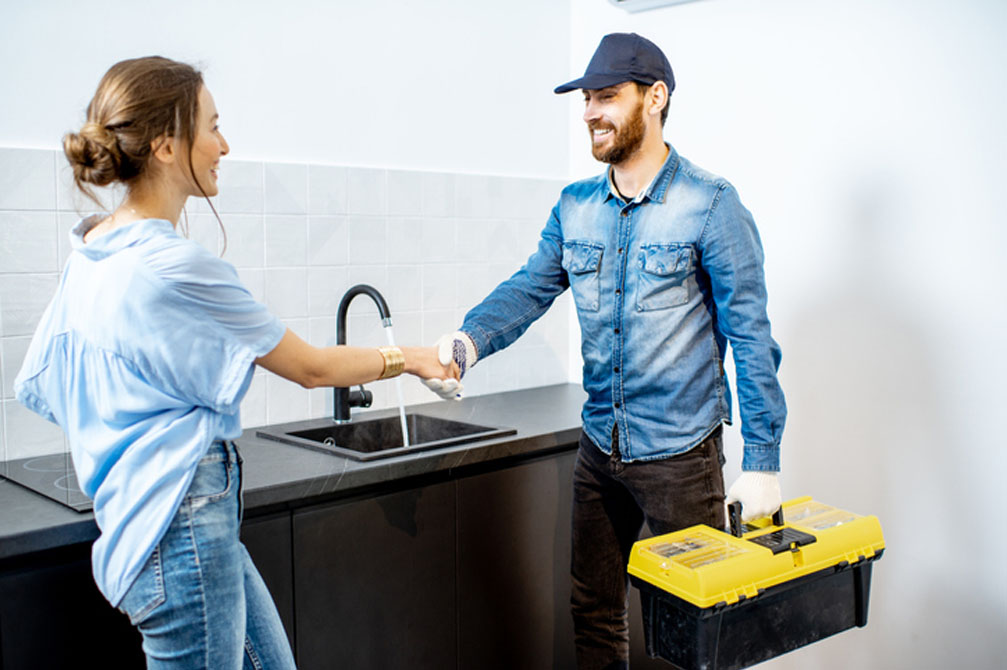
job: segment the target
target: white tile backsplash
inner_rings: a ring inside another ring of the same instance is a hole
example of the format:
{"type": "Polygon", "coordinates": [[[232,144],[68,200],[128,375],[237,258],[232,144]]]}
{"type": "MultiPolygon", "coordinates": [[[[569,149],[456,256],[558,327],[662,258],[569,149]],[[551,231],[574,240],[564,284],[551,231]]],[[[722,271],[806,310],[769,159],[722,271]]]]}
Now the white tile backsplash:
{"type": "Polygon", "coordinates": [[[14,380],[22,364],[31,339],[30,337],[15,337],[13,338],[0,338],[0,376],[2,376],[2,399],[14,398],[14,380]]]}
{"type": "Polygon", "coordinates": [[[0,209],[53,211],[56,205],[55,182],[55,153],[51,151],[0,148],[0,209]]]}
{"type": "MultiPolygon", "coordinates": [[[[533,250],[562,184],[548,180],[350,167],[223,160],[219,194],[213,200],[226,230],[227,246],[223,258],[234,265],[243,284],[293,330],[314,346],[333,345],[336,308],[347,288],[358,283],[372,284],[385,295],[392,313],[396,343],[406,346],[431,345],[441,335],[458,328],[465,313],[518,268],[533,250]]],[[[24,409],[12,397],[12,385],[36,324],[56,288],[60,270],[71,253],[67,235],[82,215],[99,208],[75,191],[69,166],[60,151],[0,149],[0,397],[0,456],[19,457],[65,450],[62,431],[24,409]]],[[[551,310],[510,348],[479,363],[465,378],[466,394],[474,395],[567,380],[569,296],[561,296],[551,310]]],[[[332,411],[331,389],[305,389],[259,368],[241,405],[244,427],[329,415],[332,411]]],[[[373,301],[359,296],[351,307],[348,325],[350,346],[378,346],[387,342],[373,301]]],[[[224,239],[205,200],[192,198],[187,205],[191,237],[218,254],[224,239]]],[[[375,409],[394,406],[398,401],[394,382],[370,383],[375,409]]],[[[417,379],[402,378],[404,398],[411,405],[437,399],[417,379]]],[[[98,190],[112,208],[125,192],[119,187],[98,190]]]]}
{"type": "Polygon", "coordinates": [[[406,346],[432,346],[433,341],[423,341],[423,315],[421,311],[405,312],[395,312],[393,307],[392,314],[394,339],[397,345],[406,346]]]}
{"type": "Polygon", "coordinates": [[[219,189],[219,210],[221,214],[261,214],[264,210],[264,166],[261,162],[231,161],[225,159],[221,162],[218,185],[219,189]]]}
{"type": "Polygon", "coordinates": [[[277,164],[267,163],[264,167],[264,213],[269,214],[307,214],[307,193],[308,189],[307,166],[294,164],[277,164]]]}
{"type": "Polygon", "coordinates": [[[377,315],[377,310],[373,303],[370,303],[371,312],[360,314],[350,314],[347,321],[346,345],[362,347],[372,347],[385,346],[387,342],[387,336],[380,320],[377,315]]]}
{"type": "Polygon", "coordinates": [[[314,418],[329,417],[333,416],[333,392],[331,388],[316,388],[308,390],[309,400],[309,406],[310,418],[314,418]]]}
{"type": "Polygon", "coordinates": [[[266,380],[270,373],[257,371],[254,375],[248,390],[241,404],[241,420],[244,427],[260,426],[267,424],[267,385],[266,380]]]}
{"type": "Polygon", "coordinates": [[[83,218],[75,212],[69,212],[59,211],[57,214],[57,242],[58,266],[60,270],[64,267],[72,250],[72,248],[69,236],[72,229],[83,218]]]}
{"type": "Polygon", "coordinates": [[[413,171],[395,170],[388,170],[387,176],[388,208],[386,212],[390,215],[407,215],[414,214],[421,210],[423,202],[424,182],[423,173],[413,171]]]}
{"type": "Polygon", "coordinates": [[[432,345],[441,335],[455,331],[460,327],[461,323],[453,309],[443,309],[439,310],[423,310],[423,332],[422,340],[425,345],[432,345]]]}
{"type": "Polygon", "coordinates": [[[56,238],[57,216],[55,210],[49,211],[0,211],[0,273],[31,272],[53,272],[58,270],[58,243],[56,238]]]}
{"type": "Polygon", "coordinates": [[[226,245],[223,258],[238,268],[263,268],[265,261],[265,245],[264,220],[262,214],[229,214],[224,216],[224,228],[226,235],[226,245]]]}
{"type": "Polygon", "coordinates": [[[309,334],[308,343],[314,346],[319,347],[331,346],[335,344],[335,308],[331,313],[324,316],[316,316],[309,318],[309,334]]]}
{"type": "Polygon", "coordinates": [[[7,456],[9,460],[59,452],[63,451],[64,444],[62,431],[59,427],[36,414],[20,404],[16,399],[3,400],[3,409],[5,417],[5,430],[7,445],[7,456]]]}
{"type": "Polygon", "coordinates": [[[0,274],[0,304],[4,312],[0,336],[8,337],[32,334],[56,289],[58,276],[54,271],[50,274],[0,274]]]}
{"type": "Polygon", "coordinates": [[[338,216],[310,216],[308,220],[308,264],[313,265],[346,265],[349,257],[348,248],[348,226],[346,217],[338,216]]]}
{"type": "Polygon", "coordinates": [[[348,261],[350,265],[368,265],[385,264],[387,260],[387,229],[385,217],[372,216],[352,215],[347,217],[348,239],[348,261]]]}
{"type": "Polygon", "coordinates": [[[382,169],[358,168],[350,168],[347,173],[348,204],[347,211],[351,214],[382,215],[387,214],[388,191],[387,171],[382,169]]]}
{"type": "Polygon", "coordinates": [[[451,174],[439,173],[422,173],[422,179],[423,189],[421,198],[422,204],[420,212],[423,216],[434,217],[449,217],[455,214],[455,176],[451,174]]]}
{"type": "Polygon", "coordinates": [[[420,253],[424,263],[437,262],[457,261],[456,246],[456,231],[458,227],[454,219],[436,218],[424,218],[421,224],[420,253]]]}
{"type": "Polygon", "coordinates": [[[422,266],[422,274],[423,294],[422,307],[424,311],[432,310],[451,309],[455,308],[457,304],[458,284],[459,276],[458,267],[452,264],[438,265],[430,265],[422,266]]]}
{"type": "Polygon", "coordinates": [[[308,213],[315,215],[330,215],[345,214],[347,210],[347,168],[343,167],[310,165],[308,169],[308,213]]]}
{"type": "Polygon", "coordinates": [[[264,234],[265,264],[267,268],[290,267],[303,267],[307,265],[308,253],[308,220],[306,216],[280,215],[265,215],[264,220],[264,234]]]}
{"type": "Polygon", "coordinates": [[[310,407],[308,390],[295,383],[275,375],[269,374],[265,377],[266,385],[266,423],[270,424],[302,420],[310,418],[310,407]]]}
{"type": "Polygon", "coordinates": [[[308,314],[312,317],[323,317],[328,316],[334,318],[341,298],[348,287],[348,269],[344,266],[321,266],[308,268],[308,314]]]}
{"type": "Polygon", "coordinates": [[[180,222],[180,231],[190,239],[197,242],[215,256],[219,256],[222,250],[222,243],[223,239],[220,230],[221,225],[213,214],[190,214],[180,222]]]}
{"type": "Polygon", "coordinates": [[[423,265],[390,265],[387,269],[387,289],[383,294],[388,304],[394,318],[398,313],[408,310],[418,310],[422,308],[423,287],[422,282],[422,273],[423,265]]]}
{"type": "Polygon", "coordinates": [[[454,198],[455,206],[455,215],[462,219],[469,218],[483,218],[496,215],[490,202],[490,186],[494,178],[480,175],[456,175],[455,180],[454,198]]]}
{"type": "Polygon", "coordinates": [[[420,263],[424,261],[419,240],[423,233],[423,219],[412,217],[389,217],[387,224],[387,263],[392,264],[403,264],[420,263]]]}
{"type": "Polygon", "coordinates": [[[265,287],[265,303],[268,309],[282,319],[305,317],[308,315],[307,304],[307,267],[298,268],[267,268],[264,273],[265,287]]]}

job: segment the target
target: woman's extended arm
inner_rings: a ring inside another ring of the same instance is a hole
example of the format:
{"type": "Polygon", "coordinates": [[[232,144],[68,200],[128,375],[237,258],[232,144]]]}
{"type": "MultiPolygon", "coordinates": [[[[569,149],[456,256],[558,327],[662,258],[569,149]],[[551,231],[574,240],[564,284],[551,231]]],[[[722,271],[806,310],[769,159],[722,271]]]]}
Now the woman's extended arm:
{"type": "MultiPolygon", "coordinates": [[[[355,347],[340,345],[320,348],[308,344],[288,328],[279,344],[271,352],[255,360],[257,364],[274,373],[307,388],[330,386],[335,387],[348,387],[379,379],[384,369],[384,358],[377,348],[355,347]]],[[[449,369],[439,364],[436,347],[400,347],[405,357],[405,372],[424,378],[459,378],[457,366],[453,363],[449,369]]]]}

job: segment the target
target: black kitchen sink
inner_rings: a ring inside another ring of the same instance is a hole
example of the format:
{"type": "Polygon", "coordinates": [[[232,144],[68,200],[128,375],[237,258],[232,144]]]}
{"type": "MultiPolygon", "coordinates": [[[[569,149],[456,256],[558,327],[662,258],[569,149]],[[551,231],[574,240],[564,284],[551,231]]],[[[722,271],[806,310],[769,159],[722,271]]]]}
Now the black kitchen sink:
{"type": "Polygon", "coordinates": [[[516,434],[516,429],[492,427],[419,414],[406,413],[406,421],[410,445],[403,446],[400,416],[371,419],[364,418],[346,423],[335,423],[328,418],[290,423],[257,429],[256,436],[263,438],[362,461],[367,461],[468,443],[516,434]]]}

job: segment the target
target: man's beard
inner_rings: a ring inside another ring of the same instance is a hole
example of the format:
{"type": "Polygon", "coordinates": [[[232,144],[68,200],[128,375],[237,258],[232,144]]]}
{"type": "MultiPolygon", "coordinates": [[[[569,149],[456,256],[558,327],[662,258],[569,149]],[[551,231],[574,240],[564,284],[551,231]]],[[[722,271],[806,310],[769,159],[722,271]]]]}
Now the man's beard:
{"type": "Polygon", "coordinates": [[[613,143],[609,148],[605,149],[593,142],[593,131],[600,126],[589,126],[589,132],[592,138],[592,154],[596,160],[613,165],[617,165],[623,162],[631,156],[639,149],[643,142],[645,131],[643,116],[643,102],[641,101],[629,118],[624,127],[620,128],[612,127],[613,143]]]}

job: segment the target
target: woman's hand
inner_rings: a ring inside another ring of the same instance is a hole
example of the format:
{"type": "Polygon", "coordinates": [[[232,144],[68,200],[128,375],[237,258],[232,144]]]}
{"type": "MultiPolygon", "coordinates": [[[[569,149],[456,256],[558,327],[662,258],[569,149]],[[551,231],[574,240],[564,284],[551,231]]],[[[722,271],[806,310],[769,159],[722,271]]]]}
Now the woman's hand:
{"type": "Polygon", "coordinates": [[[442,365],[438,358],[438,351],[436,347],[400,347],[405,357],[405,372],[416,376],[422,379],[450,379],[459,380],[461,375],[458,365],[452,360],[448,366],[442,365]]]}

